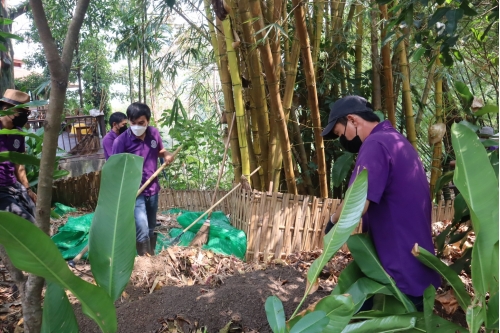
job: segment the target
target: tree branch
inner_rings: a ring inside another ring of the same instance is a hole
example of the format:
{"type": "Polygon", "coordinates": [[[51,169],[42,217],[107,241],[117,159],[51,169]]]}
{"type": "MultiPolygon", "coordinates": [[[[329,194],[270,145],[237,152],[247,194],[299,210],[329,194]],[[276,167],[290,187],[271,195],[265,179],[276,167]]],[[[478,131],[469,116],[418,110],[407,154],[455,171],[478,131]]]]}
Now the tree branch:
{"type": "Polygon", "coordinates": [[[24,2],[11,9],[10,10],[9,18],[13,20],[20,16],[24,14],[31,9],[30,5],[28,0],[24,2]]]}
{"type": "Polygon", "coordinates": [[[61,59],[64,66],[69,69],[70,68],[73,57],[74,50],[78,41],[79,34],[90,0],[79,0],[76,7],[73,18],[70,23],[64,44],[63,49],[62,55],[61,59]]]}

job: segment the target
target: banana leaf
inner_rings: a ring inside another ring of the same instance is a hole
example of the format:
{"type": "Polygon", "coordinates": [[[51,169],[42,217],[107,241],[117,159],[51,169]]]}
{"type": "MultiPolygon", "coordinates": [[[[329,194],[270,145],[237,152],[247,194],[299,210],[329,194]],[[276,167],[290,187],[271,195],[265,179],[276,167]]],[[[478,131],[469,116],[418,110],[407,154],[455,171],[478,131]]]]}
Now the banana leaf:
{"type": "Polygon", "coordinates": [[[472,332],[478,332],[480,329],[482,325],[485,320],[485,310],[481,304],[477,302],[475,302],[475,304],[469,306],[466,312],[466,319],[469,326],[469,331],[472,332]]]}
{"type": "Polygon", "coordinates": [[[435,296],[436,291],[434,286],[431,284],[430,286],[425,289],[423,297],[424,303],[424,318],[426,329],[427,332],[431,332],[433,327],[432,322],[432,317],[434,308],[435,296]]]}
{"type": "Polygon", "coordinates": [[[352,285],[346,292],[348,294],[352,297],[354,304],[354,312],[359,311],[366,299],[373,295],[378,294],[389,295],[393,295],[391,291],[385,286],[367,277],[362,277],[352,285]]]}
{"type": "Polygon", "coordinates": [[[402,315],[397,315],[371,319],[363,321],[350,324],[346,326],[342,333],[372,333],[393,332],[397,332],[401,331],[415,327],[416,322],[416,318],[402,315]]]}
{"type": "Polygon", "coordinates": [[[71,272],[59,251],[49,236],[27,220],[8,212],[0,212],[0,243],[5,247],[6,251],[14,266],[21,270],[43,277],[49,282],[55,282],[65,289],[70,290],[81,303],[83,312],[97,323],[103,332],[117,332],[116,310],[113,302],[104,289],[89,283],[76,276],[71,272]]]}
{"type": "Polygon", "coordinates": [[[494,246],[499,242],[499,214],[498,207],[499,197],[497,177],[486,152],[480,141],[473,131],[460,124],[453,124],[452,129],[452,142],[456,155],[457,161],[454,182],[466,201],[471,213],[471,219],[476,237],[472,252],[471,269],[472,280],[476,298],[482,302],[479,307],[474,306],[466,311],[469,325],[478,326],[479,317],[490,321],[492,317],[486,316],[486,293],[491,292],[495,294],[498,290],[499,267],[498,258],[498,246],[494,246]]]}
{"type": "Polygon", "coordinates": [[[407,312],[404,306],[398,299],[393,296],[381,294],[375,294],[373,297],[373,310],[378,310],[392,315],[403,314],[407,312]]]}
{"type": "Polygon", "coordinates": [[[290,330],[290,333],[318,333],[322,332],[326,325],[328,324],[329,320],[325,313],[322,311],[315,311],[306,315],[298,321],[296,325],[290,330]]]}
{"type": "Polygon", "coordinates": [[[345,243],[359,222],[366,202],[368,181],[367,183],[367,170],[362,170],[357,176],[355,180],[346,193],[342,210],[338,222],[324,238],[324,249],[322,255],[313,262],[307,273],[307,281],[309,285],[306,291],[307,295],[316,281],[322,269],[333,256],[338,249],[345,243]]]}
{"type": "Polygon", "coordinates": [[[271,328],[274,333],[284,333],[286,330],[285,315],[283,306],[281,300],[277,297],[273,295],[273,296],[268,297],[265,303],[265,309],[268,322],[271,328]]]}
{"type": "Polygon", "coordinates": [[[394,280],[389,276],[382,266],[379,260],[373,244],[368,234],[356,234],[358,235],[353,235],[348,239],[347,243],[352,255],[360,268],[366,276],[386,286],[392,293],[404,306],[407,312],[415,312],[415,306],[399,289],[396,285],[394,280]]]}
{"type": "Polygon", "coordinates": [[[457,274],[449,267],[445,264],[438,258],[429,252],[425,249],[421,247],[414,247],[412,254],[421,262],[428,267],[432,268],[432,269],[441,274],[447,281],[451,285],[454,290],[457,301],[464,311],[466,311],[470,303],[470,297],[466,290],[464,285],[457,274]]]}
{"type": "Polygon", "coordinates": [[[132,272],[136,250],[135,244],[136,234],[134,211],[136,196],[142,176],[143,157],[131,154],[118,154],[110,157],[103,167],[98,202],[89,233],[89,258],[93,275],[98,285],[104,288],[114,301],[118,299],[129,281],[132,272]]]}
{"type": "Polygon", "coordinates": [[[331,294],[334,295],[338,295],[346,293],[350,286],[356,282],[356,281],[365,276],[357,264],[353,259],[341,272],[338,278],[336,287],[333,290],[331,294]]]}
{"type": "Polygon", "coordinates": [[[57,333],[61,332],[70,333],[79,333],[79,328],[73,309],[63,288],[62,288],[56,283],[52,282],[48,282],[44,298],[43,309],[42,327],[41,330],[42,333],[57,333]]]}

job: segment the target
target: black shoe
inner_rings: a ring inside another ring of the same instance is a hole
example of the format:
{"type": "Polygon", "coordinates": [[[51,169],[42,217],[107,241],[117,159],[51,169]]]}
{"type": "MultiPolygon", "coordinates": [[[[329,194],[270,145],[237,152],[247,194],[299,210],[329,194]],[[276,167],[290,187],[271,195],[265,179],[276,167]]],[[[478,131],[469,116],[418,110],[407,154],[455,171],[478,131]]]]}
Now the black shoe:
{"type": "Polygon", "coordinates": [[[149,240],[150,242],[150,249],[149,253],[152,257],[153,256],[155,255],[155,251],[157,240],[157,233],[154,233],[153,236],[151,236],[149,240]]]}
{"type": "Polygon", "coordinates": [[[150,239],[147,239],[143,242],[136,242],[136,246],[137,252],[139,256],[143,256],[147,254],[145,253],[150,253],[150,239]]]}

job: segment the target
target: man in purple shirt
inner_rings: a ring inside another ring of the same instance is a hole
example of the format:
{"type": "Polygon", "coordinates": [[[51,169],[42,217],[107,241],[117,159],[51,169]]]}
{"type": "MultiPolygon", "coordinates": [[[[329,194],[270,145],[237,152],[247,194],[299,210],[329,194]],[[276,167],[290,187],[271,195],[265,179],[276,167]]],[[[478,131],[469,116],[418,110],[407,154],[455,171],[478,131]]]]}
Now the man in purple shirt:
{"type": "MultiPolygon", "coordinates": [[[[37,197],[30,187],[28,182],[24,165],[15,164],[9,161],[0,162],[0,210],[10,212],[22,217],[35,224],[35,204],[37,197]]],[[[22,127],[28,122],[29,109],[22,108],[18,108],[16,114],[12,115],[7,115],[0,117],[0,129],[13,129],[22,130],[22,127]]],[[[7,134],[9,135],[0,135],[0,152],[8,151],[21,153],[25,153],[25,140],[23,135],[7,134]]],[[[28,103],[30,99],[29,95],[23,92],[11,89],[7,89],[2,99],[0,99],[0,107],[3,111],[16,105],[28,103]]]]}
{"type": "MultiPolygon", "coordinates": [[[[440,278],[439,274],[422,264],[412,255],[411,250],[416,243],[434,254],[434,248],[431,231],[431,201],[427,179],[422,164],[416,151],[406,138],[394,129],[388,120],[381,122],[366,99],[358,96],[347,96],[335,102],[331,108],[328,124],[321,135],[326,139],[338,138],[345,151],[358,154],[354,170],[350,180],[351,185],[356,175],[364,169],[368,170],[368,188],[367,199],[363,212],[363,231],[368,233],[371,237],[382,265],[386,271],[394,280],[399,289],[414,302],[418,310],[422,309],[424,291],[431,283],[437,289],[440,285],[440,278]]],[[[341,206],[330,219],[325,232],[329,231],[338,220],[341,206]]]]}
{"type": "MultiPolygon", "coordinates": [[[[150,109],[146,104],[140,103],[133,103],[127,109],[127,116],[131,126],[121,135],[116,138],[113,144],[112,154],[127,153],[135,154],[144,158],[141,186],[148,180],[156,170],[158,157],[162,156],[167,163],[171,163],[174,159],[173,154],[164,149],[161,137],[159,131],[154,127],[148,126],[150,121],[151,113],[150,109]]],[[[137,198],[134,212],[136,225],[136,243],[138,254],[142,256],[148,253],[154,256],[157,234],[153,232],[156,225],[156,215],[158,207],[158,195],[160,188],[158,178],[155,178],[137,198]]]]}
{"type": "Polygon", "coordinates": [[[121,112],[116,112],[110,115],[109,122],[111,126],[111,130],[107,133],[103,139],[103,147],[106,161],[112,153],[113,143],[118,136],[127,130],[127,118],[125,114],[121,112]]]}

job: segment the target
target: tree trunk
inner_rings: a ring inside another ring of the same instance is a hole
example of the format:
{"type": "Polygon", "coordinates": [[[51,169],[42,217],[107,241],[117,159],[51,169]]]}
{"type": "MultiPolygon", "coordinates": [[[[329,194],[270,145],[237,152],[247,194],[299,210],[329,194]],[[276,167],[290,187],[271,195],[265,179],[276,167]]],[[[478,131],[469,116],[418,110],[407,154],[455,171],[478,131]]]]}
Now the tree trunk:
{"type": "MultiPolygon", "coordinates": [[[[84,108],[83,95],[82,89],[81,70],[81,61],[79,53],[79,41],[78,41],[75,48],[75,54],[77,61],[77,70],[78,86],[79,100],[80,104],[80,108],[83,109],[84,108]]],[[[78,114],[80,114],[79,111],[78,114]]]]}
{"type": "MultiPolygon", "coordinates": [[[[382,53],[383,70],[384,80],[384,106],[387,116],[391,123],[394,128],[396,128],[396,120],[395,109],[393,84],[393,79],[391,57],[390,43],[386,43],[382,48],[381,55],[382,53]]],[[[384,22],[381,34],[381,39],[384,40],[386,36],[387,32],[388,16],[387,9],[387,5],[380,5],[379,8],[380,9],[382,18],[384,22]]]]}
{"type": "Polygon", "coordinates": [[[147,1],[143,0],[143,18],[142,45],[142,64],[143,68],[142,73],[143,93],[144,101],[143,101],[146,105],[146,98],[147,94],[146,89],[146,36],[147,14],[147,1]]]}
{"type": "MultiPolygon", "coordinates": [[[[50,216],[52,196],[53,177],[58,137],[70,70],[79,33],[90,0],[78,0],[65,40],[61,57],[59,55],[58,50],[50,30],[41,0],[30,0],[33,16],[45,53],[51,78],[50,102],[44,126],[45,130],[40,167],[38,190],[38,197],[35,215],[37,226],[48,235],[50,228],[50,216]]],[[[40,332],[42,315],[41,304],[41,295],[44,279],[30,275],[24,287],[23,307],[24,325],[24,332],[28,333],[35,332],[40,332]]]]}
{"type": "MultiPolygon", "coordinates": [[[[277,131],[280,139],[281,151],[283,155],[284,166],[288,191],[293,194],[297,194],[297,190],[293,168],[290,144],[286,122],[281,100],[279,88],[279,80],[274,69],[273,58],[269,44],[266,39],[264,43],[259,43],[259,48],[267,80],[271,105],[271,114],[275,115],[277,131]]],[[[257,0],[251,0],[250,5],[251,12],[254,19],[254,31],[261,31],[256,38],[264,39],[263,36],[262,30],[264,26],[261,14],[260,2],[257,0]]]]}
{"type": "Polygon", "coordinates": [[[311,111],[311,119],[313,124],[313,128],[315,141],[315,147],[318,167],[318,171],[320,190],[320,196],[324,198],[328,197],[328,187],[326,179],[326,168],[324,147],[324,143],[321,134],[322,129],[318,101],[314,71],[307,32],[304,8],[304,3],[299,0],[293,0],[294,12],[297,32],[301,45],[301,50],[304,66],[304,71],[308,93],[309,106],[311,111]]]}
{"type": "Polygon", "coordinates": [[[378,9],[375,1],[373,1],[372,7],[370,11],[371,19],[371,49],[372,71],[373,92],[372,97],[372,102],[374,110],[382,110],[381,92],[380,69],[380,59],[378,45],[378,33],[377,29],[378,13],[378,9]]]}
{"type": "MultiPolygon", "coordinates": [[[[442,139],[440,141],[434,144],[432,157],[430,185],[430,189],[431,199],[433,196],[437,180],[441,175],[442,145],[442,139]]],[[[435,78],[435,120],[436,124],[443,123],[443,84],[441,74],[439,70],[435,78]]],[[[436,69],[439,69],[440,63],[439,57],[439,53],[438,53],[435,61],[436,65],[436,69]]]]}
{"type": "Polygon", "coordinates": [[[132,71],[131,58],[130,51],[128,51],[127,58],[128,67],[129,85],[129,93],[130,103],[132,104],[134,100],[133,95],[134,97],[134,93],[133,89],[134,85],[132,75],[132,71]]]}
{"type": "MultiPolygon", "coordinates": [[[[413,110],[411,97],[410,76],[405,44],[403,39],[398,46],[399,57],[400,61],[400,65],[402,76],[402,82],[404,106],[404,111],[406,123],[406,134],[409,141],[416,150],[417,148],[417,143],[415,127],[415,122],[413,110]]],[[[398,32],[398,38],[400,35],[398,32]]]]}
{"type": "Polygon", "coordinates": [[[142,86],[141,82],[142,74],[141,76],[142,68],[142,52],[139,51],[139,64],[138,69],[139,73],[138,78],[138,102],[142,102],[142,86]]]}

